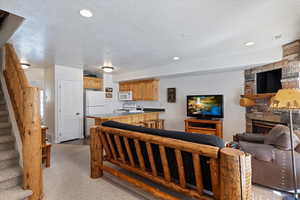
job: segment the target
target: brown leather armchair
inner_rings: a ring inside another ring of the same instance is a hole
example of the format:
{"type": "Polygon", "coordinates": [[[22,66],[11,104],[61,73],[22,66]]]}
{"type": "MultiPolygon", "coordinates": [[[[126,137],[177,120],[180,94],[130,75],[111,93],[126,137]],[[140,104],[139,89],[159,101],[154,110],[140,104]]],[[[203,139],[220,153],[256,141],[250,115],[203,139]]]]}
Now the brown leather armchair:
{"type": "MultiPolygon", "coordinates": [[[[287,191],[293,190],[293,185],[291,157],[290,141],[289,132],[289,128],[285,126],[281,125],[276,125],[267,135],[246,133],[236,135],[236,138],[238,138],[241,150],[250,153],[252,156],[252,182],[258,184],[280,190],[287,191]]],[[[295,144],[295,155],[297,166],[297,182],[300,183],[300,141],[298,135],[299,132],[295,131],[294,138],[295,144]]],[[[298,189],[300,188],[300,184],[298,184],[298,189]]]]}

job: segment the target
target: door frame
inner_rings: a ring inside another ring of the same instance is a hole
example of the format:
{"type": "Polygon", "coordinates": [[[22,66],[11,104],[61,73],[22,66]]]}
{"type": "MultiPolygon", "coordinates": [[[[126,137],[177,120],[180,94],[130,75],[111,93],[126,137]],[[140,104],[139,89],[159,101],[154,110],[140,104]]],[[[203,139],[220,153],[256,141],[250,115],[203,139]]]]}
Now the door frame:
{"type": "MultiPolygon", "coordinates": [[[[82,91],[83,89],[83,82],[80,80],[57,80],[55,86],[56,84],[55,90],[58,92],[55,92],[56,96],[55,101],[56,99],[55,108],[55,128],[56,132],[55,137],[55,143],[59,143],[64,142],[61,140],[60,129],[60,112],[61,100],[61,96],[60,92],[62,82],[77,82],[82,83],[82,91]]],[[[82,104],[82,112],[80,126],[80,137],[77,139],[82,139],[84,138],[83,129],[84,111],[83,108],[84,107],[82,104]]]]}

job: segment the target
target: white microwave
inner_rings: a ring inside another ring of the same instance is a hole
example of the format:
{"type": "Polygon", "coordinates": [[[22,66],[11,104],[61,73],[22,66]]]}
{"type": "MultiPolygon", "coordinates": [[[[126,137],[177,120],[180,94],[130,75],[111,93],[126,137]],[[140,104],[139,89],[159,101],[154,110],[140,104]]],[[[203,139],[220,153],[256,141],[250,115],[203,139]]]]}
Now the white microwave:
{"type": "Polygon", "coordinates": [[[132,91],[121,91],[123,92],[119,92],[119,100],[122,101],[128,101],[132,100],[132,91]]]}

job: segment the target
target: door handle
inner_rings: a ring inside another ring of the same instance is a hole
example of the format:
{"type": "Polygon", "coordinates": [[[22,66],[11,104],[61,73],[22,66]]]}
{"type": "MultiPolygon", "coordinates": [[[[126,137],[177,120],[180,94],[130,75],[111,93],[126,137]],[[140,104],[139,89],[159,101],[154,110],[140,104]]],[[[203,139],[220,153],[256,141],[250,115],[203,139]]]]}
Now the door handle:
{"type": "Polygon", "coordinates": [[[81,114],[77,112],[76,115],[80,115],[81,114]]]}

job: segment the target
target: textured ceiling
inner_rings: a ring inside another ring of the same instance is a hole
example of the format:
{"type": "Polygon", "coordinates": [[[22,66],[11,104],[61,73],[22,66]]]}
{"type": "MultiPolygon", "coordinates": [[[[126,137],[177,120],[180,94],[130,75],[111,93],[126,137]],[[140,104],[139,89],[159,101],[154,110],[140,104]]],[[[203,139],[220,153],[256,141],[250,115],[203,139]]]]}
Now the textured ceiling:
{"type": "Polygon", "coordinates": [[[111,0],[107,1],[99,0],[53,0],[49,1],[33,0],[0,0],[0,8],[25,18],[24,22],[15,34],[11,40],[15,45],[21,58],[28,60],[33,65],[41,67],[57,64],[71,66],[83,66],[92,69],[108,61],[119,68],[119,72],[126,72],[168,65],[173,62],[172,56],[180,56],[181,62],[198,58],[213,59],[218,56],[248,54],[268,48],[277,47],[300,37],[300,0],[222,0],[190,0],[186,1],[178,0],[111,0]],[[94,17],[88,19],[79,16],[79,10],[85,8],[93,11],[94,17]],[[244,42],[253,41],[257,44],[251,47],[245,47],[244,42]],[[275,40],[274,36],[282,33],[282,39],[275,40]]]}

